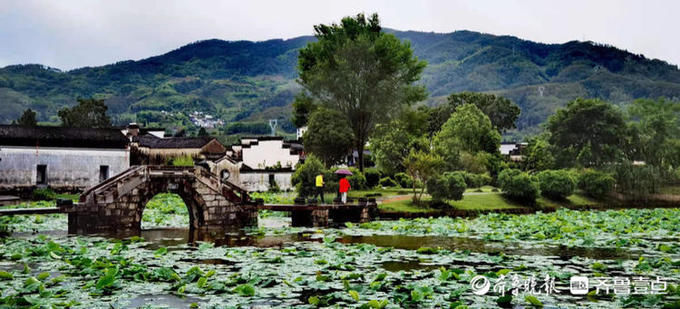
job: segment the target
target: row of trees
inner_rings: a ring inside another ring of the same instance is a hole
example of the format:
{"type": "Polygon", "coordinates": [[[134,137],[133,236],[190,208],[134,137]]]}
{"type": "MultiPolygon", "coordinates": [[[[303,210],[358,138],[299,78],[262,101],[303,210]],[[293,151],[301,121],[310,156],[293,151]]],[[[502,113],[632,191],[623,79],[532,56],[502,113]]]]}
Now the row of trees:
{"type": "MultiPolygon", "coordinates": [[[[90,98],[92,99],[78,99],[78,104],[70,108],[64,108],[59,111],[58,114],[64,127],[91,128],[108,128],[112,126],[111,120],[107,113],[108,108],[104,102],[104,100],[99,100],[90,98]]],[[[28,127],[33,127],[37,126],[37,116],[36,112],[30,109],[25,110],[21,117],[13,123],[15,124],[28,127]]]]}
{"type": "Polygon", "coordinates": [[[357,150],[359,169],[364,170],[363,150],[368,144],[375,162],[388,183],[396,175],[406,173],[410,180],[416,202],[420,200],[428,183],[444,188],[460,182],[459,174],[448,174],[446,180],[439,177],[442,173],[460,170],[481,174],[497,174],[501,161],[498,151],[502,133],[514,127],[520,112],[519,107],[507,99],[489,94],[465,92],[451,95],[447,104],[432,108],[424,106],[413,108],[412,103],[423,100],[426,96],[425,88],[416,84],[426,64],[414,56],[408,42],[402,42],[392,35],[382,32],[377,14],[367,19],[362,13],[354,17],[346,17],[338,24],[314,26],[317,42],[310,43],[300,51],[298,64],[299,82],[303,89],[293,104],[293,121],[298,128],[307,125],[308,129],[303,137],[306,151],[315,155],[328,167],[340,162],[352,150],[357,150]]]}
{"type": "Polygon", "coordinates": [[[297,127],[308,125],[304,138],[306,150],[316,155],[328,166],[339,163],[351,149],[357,150],[359,169],[364,170],[363,149],[368,144],[380,169],[388,175],[406,171],[419,179],[426,180],[425,170],[439,170],[440,165],[449,171],[464,165],[478,172],[484,172],[491,163],[498,160],[497,153],[501,133],[513,128],[520,111],[518,106],[504,98],[486,94],[465,92],[449,96],[449,103],[435,108],[421,107],[413,109],[410,104],[426,98],[425,88],[416,84],[426,64],[414,57],[408,42],[402,42],[392,35],[382,32],[377,14],[367,19],[362,13],[354,17],[346,17],[338,24],[314,26],[317,42],[310,43],[300,51],[298,69],[303,90],[295,99],[293,121],[297,127]]]}
{"type": "Polygon", "coordinates": [[[559,110],[549,118],[544,132],[529,142],[525,170],[542,170],[552,168],[584,167],[601,168],[624,162],[642,161],[647,165],[655,166],[670,170],[680,166],[680,105],[662,98],[657,100],[645,99],[636,100],[625,110],[606,102],[596,99],[578,99],[569,103],[565,108],[559,110]]]}
{"type": "Polygon", "coordinates": [[[455,193],[462,179],[455,171],[488,175],[500,186],[512,192],[517,188],[534,188],[552,198],[560,197],[559,188],[571,188],[569,178],[556,169],[591,169],[603,174],[599,179],[614,178],[618,188],[629,190],[659,187],[653,175],[671,176],[680,164],[680,105],[664,100],[638,100],[625,110],[597,99],[576,99],[550,117],[544,126],[544,132],[530,140],[525,160],[520,163],[505,162],[498,152],[502,133],[514,128],[520,112],[519,107],[509,100],[495,95],[467,92],[452,94],[445,104],[435,107],[420,106],[414,109],[410,104],[425,98],[425,90],[415,84],[426,64],[414,57],[408,44],[382,32],[376,14],[368,18],[359,15],[345,18],[340,24],[315,26],[317,40],[301,50],[299,61],[300,83],[304,90],[295,100],[293,121],[298,126],[309,125],[304,137],[306,150],[318,156],[327,167],[340,162],[351,149],[358,150],[360,167],[363,171],[363,148],[368,144],[378,168],[389,178],[403,172],[410,176],[416,202],[420,200],[426,188],[449,188],[455,193]],[[644,185],[640,185],[641,179],[648,179],[644,185]],[[507,170],[515,166],[519,170],[507,170]]]}

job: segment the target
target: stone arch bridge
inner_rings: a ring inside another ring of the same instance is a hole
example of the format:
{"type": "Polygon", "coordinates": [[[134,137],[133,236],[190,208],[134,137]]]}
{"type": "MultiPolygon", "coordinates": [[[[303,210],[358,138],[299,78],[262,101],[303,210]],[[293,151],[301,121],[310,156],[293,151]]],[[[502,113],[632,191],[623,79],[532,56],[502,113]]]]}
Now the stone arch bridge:
{"type": "MultiPolygon", "coordinates": [[[[78,203],[67,200],[61,200],[57,202],[58,209],[47,209],[48,213],[60,212],[68,214],[68,234],[112,234],[129,235],[141,231],[142,214],[149,200],[159,193],[176,193],[181,197],[188,209],[190,220],[190,228],[212,231],[233,231],[246,227],[256,227],[258,223],[258,209],[291,212],[293,226],[327,226],[330,220],[338,223],[350,221],[355,222],[365,222],[378,212],[375,200],[360,199],[358,204],[345,204],[319,205],[313,200],[306,204],[304,200],[296,200],[295,205],[264,205],[262,200],[252,201],[244,189],[228,181],[223,181],[203,167],[198,166],[186,167],[141,165],[131,167],[125,171],[83,192],[78,203]]],[[[22,212],[9,212],[4,215],[37,213],[21,211],[22,212]]]]}
{"type": "Polygon", "coordinates": [[[119,174],[83,192],[77,204],[57,203],[62,212],[68,213],[68,230],[69,234],[128,233],[140,230],[142,214],[147,202],[157,194],[167,192],[176,193],[181,197],[188,209],[191,228],[200,228],[224,230],[230,227],[237,228],[257,225],[257,203],[250,200],[249,196],[245,190],[229,182],[223,182],[215,175],[201,167],[145,166],[134,166],[119,174]]]}

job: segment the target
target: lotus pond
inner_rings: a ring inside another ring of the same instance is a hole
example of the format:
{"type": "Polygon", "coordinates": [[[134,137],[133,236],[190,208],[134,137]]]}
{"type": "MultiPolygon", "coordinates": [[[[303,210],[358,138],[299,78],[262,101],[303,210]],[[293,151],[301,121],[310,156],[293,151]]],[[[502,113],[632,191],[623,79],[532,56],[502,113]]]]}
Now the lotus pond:
{"type": "MultiPolygon", "coordinates": [[[[289,219],[273,213],[262,213],[260,228],[246,230],[236,235],[216,235],[188,230],[187,210],[175,195],[158,195],[145,209],[142,234],[127,238],[66,236],[66,217],[62,215],[3,217],[10,235],[2,239],[0,249],[0,307],[71,308],[219,308],[317,307],[410,308],[622,308],[678,308],[680,304],[680,209],[635,209],[600,211],[577,211],[567,210],[529,215],[490,214],[471,219],[445,218],[381,221],[347,225],[340,228],[310,229],[289,227],[289,219]],[[588,277],[589,286],[583,294],[570,292],[572,276],[588,277]]],[[[42,206],[34,203],[22,207],[42,206]]]]}

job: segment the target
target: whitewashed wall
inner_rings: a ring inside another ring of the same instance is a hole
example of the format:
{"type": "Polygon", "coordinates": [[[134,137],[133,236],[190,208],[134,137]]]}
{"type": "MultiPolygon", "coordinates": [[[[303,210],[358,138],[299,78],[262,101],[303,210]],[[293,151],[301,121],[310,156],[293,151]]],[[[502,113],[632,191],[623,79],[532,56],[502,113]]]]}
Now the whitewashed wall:
{"type": "Polygon", "coordinates": [[[100,149],[84,148],[28,147],[0,146],[0,186],[31,186],[36,184],[37,174],[37,164],[47,165],[47,186],[63,186],[88,187],[99,183],[100,165],[109,165],[109,178],[129,168],[129,151],[125,149],[100,149]]]}
{"type": "Polygon", "coordinates": [[[269,191],[269,175],[274,173],[274,178],[280,190],[286,191],[294,189],[292,185],[292,172],[269,172],[265,171],[251,172],[245,172],[241,171],[240,176],[240,182],[244,189],[251,192],[258,191],[269,191]]]}
{"type": "Polygon", "coordinates": [[[263,169],[267,167],[274,167],[279,161],[282,167],[295,167],[299,160],[299,155],[290,155],[290,148],[283,148],[283,140],[266,140],[264,141],[259,141],[257,145],[252,145],[249,147],[243,147],[242,152],[243,163],[254,169],[263,169]]]}
{"type": "Polygon", "coordinates": [[[234,163],[231,161],[226,159],[222,159],[215,162],[215,163],[208,161],[208,164],[212,173],[221,177],[222,170],[226,170],[230,173],[229,181],[235,184],[239,185],[241,184],[240,177],[240,171],[241,163],[234,163]]]}

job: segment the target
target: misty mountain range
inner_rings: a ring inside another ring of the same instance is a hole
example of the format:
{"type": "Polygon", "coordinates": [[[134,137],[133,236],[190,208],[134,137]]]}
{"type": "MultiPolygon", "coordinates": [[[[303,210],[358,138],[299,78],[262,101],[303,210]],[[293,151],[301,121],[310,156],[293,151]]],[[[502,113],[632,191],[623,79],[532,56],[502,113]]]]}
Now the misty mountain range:
{"type": "MultiPolygon", "coordinates": [[[[294,129],[289,120],[292,100],[299,87],[296,82],[297,51],[315,37],[303,36],[286,40],[275,39],[261,42],[209,40],[192,43],[162,55],[136,61],[125,61],[97,67],[86,67],[64,72],[40,65],[12,65],[0,69],[0,123],[8,123],[17,118],[27,107],[36,110],[40,121],[58,123],[56,115],[59,109],[76,104],[76,98],[87,97],[105,98],[114,122],[121,124],[133,121],[169,126],[187,124],[182,114],[200,110],[225,120],[228,126],[238,122],[239,128],[262,127],[267,119],[278,118],[283,130],[290,132],[294,129]]],[[[426,86],[430,96],[425,103],[430,105],[442,103],[450,93],[464,91],[490,92],[504,96],[516,102],[523,109],[517,125],[521,133],[535,132],[538,125],[557,109],[576,97],[596,97],[621,105],[638,98],[680,98],[680,69],[661,60],[653,60],[607,45],[574,41],[561,44],[544,44],[507,36],[499,36],[469,31],[458,31],[447,34],[388,30],[401,39],[410,41],[415,54],[429,63],[420,82],[426,86]]]]}

